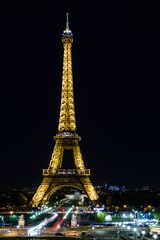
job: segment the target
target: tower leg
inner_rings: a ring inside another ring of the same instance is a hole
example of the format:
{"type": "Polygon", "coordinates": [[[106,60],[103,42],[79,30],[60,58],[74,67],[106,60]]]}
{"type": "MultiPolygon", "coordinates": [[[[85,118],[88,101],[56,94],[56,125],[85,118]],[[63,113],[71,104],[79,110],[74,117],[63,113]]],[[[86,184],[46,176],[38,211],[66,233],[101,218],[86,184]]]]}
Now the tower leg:
{"type": "Polygon", "coordinates": [[[73,147],[73,152],[75,164],[77,168],[82,170],[85,169],[83,160],[79,145],[77,145],[73,147]]]}
{"type": "Polygon", "coordinates": [[[56,169],[61,167],[63,154],[64,149],[63,148],[58,142],[56,142],[53,152],[52,156],[50,161],[49,168],[56,169]]]}
{"type": "Polygon", "coordinates": [[[92,183],[89,177],[85,177],[87,178],[81,178],[82,184],[86,192],[86,193],[91,201],[93,202],[97,202],[99,201],[99,197],[93,185],[92,184],[92,183]]]}
{"type": "Polygon", "coordinates": [[[32,207],[37,207],[41,204],[44,197],[51,183],[52,179],[52,178],[45,177],[42,181],[41,185],[39,186],[36,192],[33,197],[31,204],[32,204],[32,207]]]}
{"type": "MultiPolygon", "coordinates": [[[[91,201],[98,201],[99,199],[99,197],[95,190],[94,186],[93,186],[89,177],[81,178],[82,184],[88,196],[91,201]]],[[[83,170],[85,169],[84,163],[80,149],[80,147],[81,146],[77,145],[73,147],[73,151],[74,159],[76,167],[77,168],[83,170]]]]}

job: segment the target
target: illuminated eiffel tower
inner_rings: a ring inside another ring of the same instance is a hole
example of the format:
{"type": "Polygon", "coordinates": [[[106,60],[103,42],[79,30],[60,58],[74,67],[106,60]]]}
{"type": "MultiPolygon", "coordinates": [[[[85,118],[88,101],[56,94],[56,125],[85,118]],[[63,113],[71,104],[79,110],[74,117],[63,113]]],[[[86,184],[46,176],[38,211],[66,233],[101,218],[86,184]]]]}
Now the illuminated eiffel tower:
{"type": "Polygon", "coordinates": [[[85,168],[79,145],[80,137],[76,132],[76,124],[74,103],[73,90],[72,67],[72,55],[71,51],[73,40],[73,36],[72,32],[69,28],[68,14],[67,12],[66,28],[63,32],[62,37],[62,41],[64,49],[63,62],[62,88],[61,97],[60,115],[59,119],[58,132],[54,138],[55,140],[55,144],[52,156],[49,165],[48,169],[43,169],[43,179],[34,196],[31,203],[33,207],[36,207],[43,204],[48,202],[51,195],[55,193],[59,189],[63,187],[73,187],[83,191],[88,195],[89,199],[93,202],[97,202],[99,199],[94,187],[91,182],[90,177],[90,169],[85,168]],[[61,169],[62,164],[63,154],[65,150],[69,150],[73,152],[73,157],[75,165],[75,169],[61,169]]]}

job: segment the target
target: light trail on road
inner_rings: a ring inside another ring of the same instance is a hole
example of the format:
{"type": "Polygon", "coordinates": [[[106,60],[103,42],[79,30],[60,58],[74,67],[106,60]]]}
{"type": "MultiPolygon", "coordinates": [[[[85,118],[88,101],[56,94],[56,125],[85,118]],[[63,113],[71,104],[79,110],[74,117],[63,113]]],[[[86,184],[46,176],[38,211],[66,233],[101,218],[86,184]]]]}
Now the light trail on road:
{"type": "Polygon", "coordinates": [[[72,211],[73,207],[72,205],[72,207],[68,209],[68,210],[63,217],[59,218],[56,222],[56,224],[55,222],[51,229],[55,231],[57,231],[60,227],[71,211],[72,211]]]}
{"type": "Polygon", "coordinates": [[[54,220],[58,217],[58,214],[57,213],[53,213],[53,216],[50,217],[45,219],[39,223],[39,224],[35,226],[30,228],[28,231],[28,236],[34,236],[39,234],[39,232],[41,229],[43,227],[54,220]]]}

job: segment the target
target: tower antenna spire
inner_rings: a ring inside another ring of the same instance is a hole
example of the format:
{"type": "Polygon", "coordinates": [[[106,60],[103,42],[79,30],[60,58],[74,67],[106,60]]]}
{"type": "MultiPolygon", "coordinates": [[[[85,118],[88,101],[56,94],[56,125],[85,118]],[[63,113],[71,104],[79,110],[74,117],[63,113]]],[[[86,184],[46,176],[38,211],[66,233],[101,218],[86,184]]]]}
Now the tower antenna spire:
{"type": "Polygon", "coordinates": [[[67,33],[68,37],[70,37],[68,36],[72,37],[72,32],[69,28],[69,14],[67,11],[66,16],[66,27],[64,31],[63,30],[63,35],[64,37],[67,33]]]}
{"type": "Polygon", "coordinates": [[[66,30],[69,30],[69,13],[67,11],[66,16],[66,30]]]}

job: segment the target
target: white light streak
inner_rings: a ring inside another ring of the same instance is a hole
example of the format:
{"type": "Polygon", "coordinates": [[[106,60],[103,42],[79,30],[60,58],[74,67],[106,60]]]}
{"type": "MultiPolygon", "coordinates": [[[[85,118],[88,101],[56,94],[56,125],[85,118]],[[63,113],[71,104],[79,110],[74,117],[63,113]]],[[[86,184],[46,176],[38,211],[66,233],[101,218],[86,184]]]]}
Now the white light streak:
{"type": "Polygon", "coordinates": [[[59,216],[58,215],[57,213],[54,213],[54,215],[50,217],[45,219],[39,224],[33,227],[32,227],[28,230],[28,234],[29,236],[33,236],[38,235],[38,234],[42,227],[43,227],[48,224],[48,223],[52,221],[59,216]]]}

